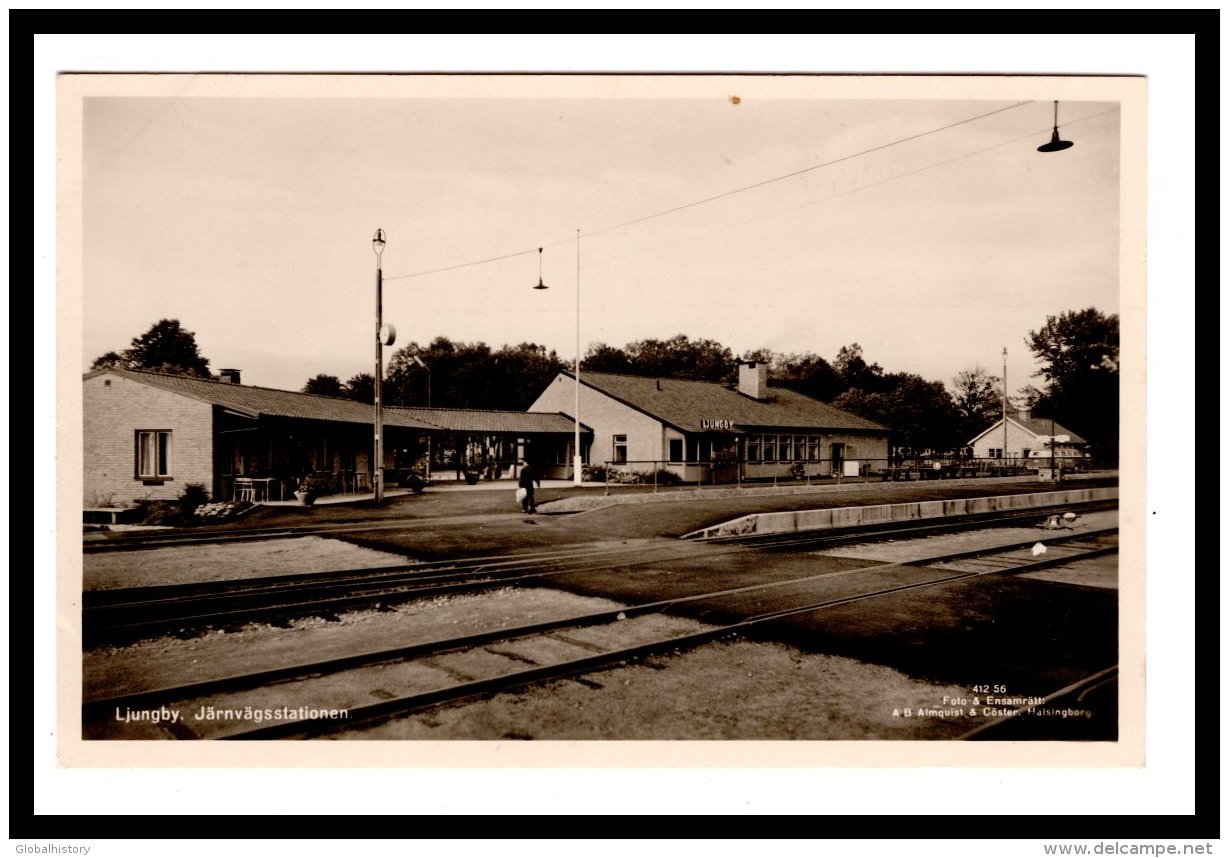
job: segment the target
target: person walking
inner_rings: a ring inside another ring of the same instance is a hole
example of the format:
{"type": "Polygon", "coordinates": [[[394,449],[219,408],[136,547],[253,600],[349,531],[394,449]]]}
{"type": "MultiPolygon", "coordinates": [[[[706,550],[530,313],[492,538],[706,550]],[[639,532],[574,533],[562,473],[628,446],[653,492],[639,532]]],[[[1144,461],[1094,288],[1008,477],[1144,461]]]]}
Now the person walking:
{"type": "Polygon", "coordinates": [[[535,483],[540,487],[541,478],[536,469],[531,463],[525,462],[521,469],[518,481],[518,487],[525,490],[525,495],[521,502],[523,511],[529,514],[536,514],[535,483]]]}

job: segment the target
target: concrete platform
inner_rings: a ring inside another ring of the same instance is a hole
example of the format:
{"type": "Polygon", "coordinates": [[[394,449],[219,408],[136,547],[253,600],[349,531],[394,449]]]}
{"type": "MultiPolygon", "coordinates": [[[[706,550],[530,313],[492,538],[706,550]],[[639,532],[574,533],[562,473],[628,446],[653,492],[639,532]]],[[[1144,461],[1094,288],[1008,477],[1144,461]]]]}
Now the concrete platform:
{"type": "Polygon", "coordinates": [[[772,534],[851,527],[1025,509],[1118,498],[1118,487],[1072,488],[1061,491],[915,502],[752,514],[685,534],[685,539],[700,539],[758,534],[772,534]]]}
{"type": "MultiPolygon", "coordinates": [[[[462,481],[447,480],[439,482],[433,482],[423,491],[431,494],[444,493],[460,493],[484,491],[505,491],[511,494],[517,489],[516,481],[509,479],[480,481],[472,486],[462,481]]],[[[319,497],[314,501],[313,506],[327,506],[362,503],[374,501],[374,492],[357,494],[328,495],[319,497]]],[[[296,499],[292,497],[286,500],[257,502],[256,506],[283,507],[305,507],[296,499]]],[[[574,488],[574,483],[566,480],[543,480],[539,491],[554,489],[574,488]]],[[[391,488],[384,491],[385,499],[408,496],[415,494],[411,489],[391,488]]],[[[603,483],[584,483],[581,488],[590,488],[603,489],[603,483]]]]}

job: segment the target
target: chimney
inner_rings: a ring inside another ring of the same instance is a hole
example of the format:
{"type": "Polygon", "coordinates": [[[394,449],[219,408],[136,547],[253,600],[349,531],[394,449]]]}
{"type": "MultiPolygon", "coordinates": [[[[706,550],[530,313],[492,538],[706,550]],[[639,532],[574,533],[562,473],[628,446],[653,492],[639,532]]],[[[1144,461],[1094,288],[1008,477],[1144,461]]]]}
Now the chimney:
{"type": "Polygon", "coordinates": [[[223,382],[237,385],[240,384],[240,370],[233,368],[221,368],[218,373],[217,380],[223,382]]]}
{"type": "Polygon", "coordinates": [[[766,399],[767,393],[767,377],[768,367],[766,362],[762,361],[739,362],[738,391],[742,394],[758,400],[766,399]]]}

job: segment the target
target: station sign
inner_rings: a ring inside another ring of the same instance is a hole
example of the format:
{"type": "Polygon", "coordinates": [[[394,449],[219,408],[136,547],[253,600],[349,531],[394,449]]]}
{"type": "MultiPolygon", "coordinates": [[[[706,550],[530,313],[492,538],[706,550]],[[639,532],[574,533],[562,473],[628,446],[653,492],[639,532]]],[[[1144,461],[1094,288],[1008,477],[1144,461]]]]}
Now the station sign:
{"type": "Polygon", "coordinates": [[[734,427],[733,421],[728,419],[700,419],[700,429],[732,430],[734,427]]]}

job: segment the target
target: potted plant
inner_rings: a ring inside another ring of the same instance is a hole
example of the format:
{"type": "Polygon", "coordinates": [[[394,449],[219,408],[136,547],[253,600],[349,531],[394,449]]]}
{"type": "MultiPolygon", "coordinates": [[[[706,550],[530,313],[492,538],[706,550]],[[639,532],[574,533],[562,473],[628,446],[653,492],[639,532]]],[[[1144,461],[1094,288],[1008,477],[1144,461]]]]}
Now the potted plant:
{"type": "Polygon", "coordinates": [[[294,493],[296,497],[302,505],[311,507],[314,503],[315,499],[319,496],[321,487],[318,479],[313,474],[307,474],[300,478],[298,485],[294,493]]]}
{"type": "Polygon", "coordinates": [[[400,482],[403,487],[408,488],[417,493],[421,493],[427,485],[426,472],[425,464],[420,461],[406,471],[400,482]]]}
{"type": "Polygon", "coordinates": [[[471,441],[467,446],[465,463],[463,471],[465,480],[468,485],[475,485],[481,476],[485,466],[485,456],[481,444],[471,441]]]}

